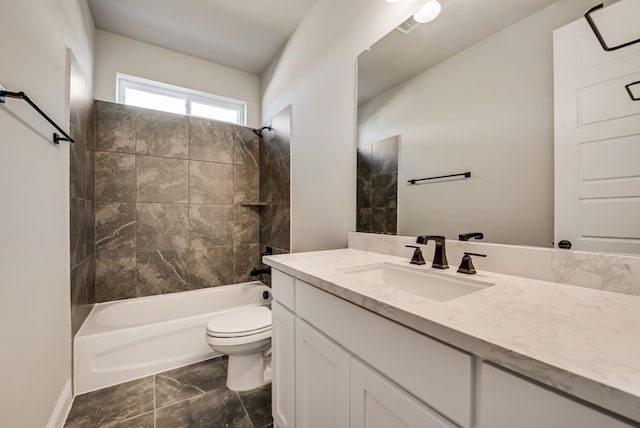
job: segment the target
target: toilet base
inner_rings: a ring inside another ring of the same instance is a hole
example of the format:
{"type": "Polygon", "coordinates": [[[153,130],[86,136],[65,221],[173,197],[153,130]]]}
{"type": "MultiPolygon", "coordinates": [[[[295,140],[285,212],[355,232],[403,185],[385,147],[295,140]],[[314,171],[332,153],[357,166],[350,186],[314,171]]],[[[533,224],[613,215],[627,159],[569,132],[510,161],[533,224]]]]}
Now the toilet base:
{"type": "Polygon", "coordinates": [[[271,369],[270,358],[264,357],[262,353],[257,354],[239,355],[229,355],[228,359],[227,378],[226,386],[231,390],[240,392],[253,390],[261,387],[271,382],[271,369]]]}

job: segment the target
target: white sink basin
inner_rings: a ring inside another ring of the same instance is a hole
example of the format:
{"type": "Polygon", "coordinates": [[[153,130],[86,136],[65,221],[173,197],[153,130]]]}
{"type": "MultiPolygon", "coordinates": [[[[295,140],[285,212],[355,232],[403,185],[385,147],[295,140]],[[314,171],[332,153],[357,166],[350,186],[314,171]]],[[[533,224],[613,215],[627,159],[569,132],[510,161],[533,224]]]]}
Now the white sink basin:
{"type": "Polygon", "coordinates": [[[454,299],[486,288],[495,284],[469,278],[462,278],[425,271],[426,270],[401,266],[389,263],[379,263],[370,265],[341,269],[341,273],[351,276],[424,297],[431,300],[442,302],[454,299]]]}

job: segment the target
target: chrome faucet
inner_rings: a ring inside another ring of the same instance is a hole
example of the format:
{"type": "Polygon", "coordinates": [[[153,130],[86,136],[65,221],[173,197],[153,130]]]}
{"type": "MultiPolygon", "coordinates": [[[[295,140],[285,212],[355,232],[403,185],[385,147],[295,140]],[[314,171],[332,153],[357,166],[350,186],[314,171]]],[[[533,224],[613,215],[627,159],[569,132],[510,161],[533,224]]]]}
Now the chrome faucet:
{"type": "Polygon", "coordinates": [[[429,236],[423,235],[417,237],[416,243],[425,245],[431,240],[435,241],[435,249],[434,256],[432,264],[432,268],[441,269],[445,269],[449,268],[447,259],[446,254],[445,246],[446,238],[445,236],[429,236]]]}

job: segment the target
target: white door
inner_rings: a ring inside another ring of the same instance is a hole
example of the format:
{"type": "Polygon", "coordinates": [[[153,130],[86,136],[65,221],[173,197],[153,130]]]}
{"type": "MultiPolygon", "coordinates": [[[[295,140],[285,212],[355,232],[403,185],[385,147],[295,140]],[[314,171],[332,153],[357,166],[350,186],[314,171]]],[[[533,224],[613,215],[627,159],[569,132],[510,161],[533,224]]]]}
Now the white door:
{"type": "Polygon", "coordinates": [[[296,347],[296,428],[349,428],[349,354],[298,317],[295,321],[296,347]]]}
{"type": "Polygon", "coordinates": [[[295,424],[295,377],[295,332],[294,327],[296,315],[274,300],[272,306],[272,413],[276,427],[282,428],[293,428],[295,424]]]}
{"type": "MultiPolygon", "coordinates": [[[[621,253],[640,253],[640,101],[633,101],[624,86],[640,80],[640,43],[619,50],[607,52],[602,48],[585,19],[581,19],[554,32],[555,152],[555,244],[567,239],[575,250],[616,252],[621,253]]],[[[622,0],[617,3],[595,12],[593,16],[608,45],[613,46],[640,38],[640,0],[622,0]]],[[[636,85],[636,94],[640,95],[640,85],[636,85]]]]}
{"type": "Polygon", "coordinates": [[[444,418],[372,369],[355,359],[351,359],[351,428],[454,428],[455,426],[444,418]]]}

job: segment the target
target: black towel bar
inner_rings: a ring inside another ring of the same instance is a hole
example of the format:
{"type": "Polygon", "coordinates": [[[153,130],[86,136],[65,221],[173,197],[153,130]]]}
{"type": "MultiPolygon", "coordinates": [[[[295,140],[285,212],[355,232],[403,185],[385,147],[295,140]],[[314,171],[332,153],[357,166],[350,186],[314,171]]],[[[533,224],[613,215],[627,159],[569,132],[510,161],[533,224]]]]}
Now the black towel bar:
{"type": "Polygon", "coordinates": [[[70,136],[47,115],[44,111],[23,92],[11,92],[4,90],[0,90],[0,102],[4,103],[3,97],[7,97],[10,98],[21,99],[25,101],[55,128],[64,136],[62,137],[56,133],[53,134],[53,142],[58,145],[60,141],[67,141],[72,143],[76,142],[70,136]]]}
{"type": "Polygon", "coordinates": [[[412,179],[408,180],[408,183],[413,185],[420,181],[436,180],[437,179],[450,178],[454,177],[463,176],[466,178],[470,178],[471,176],[471,172],[465,172],[463,173],[462,173],[446,175],[430,177],[417,179],[412,179]]]}

